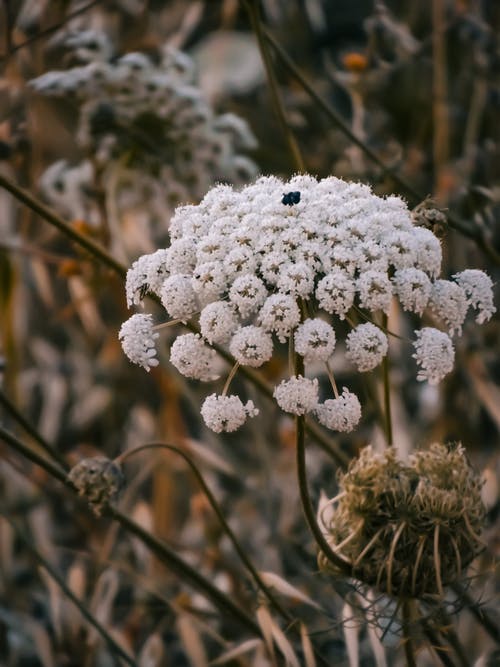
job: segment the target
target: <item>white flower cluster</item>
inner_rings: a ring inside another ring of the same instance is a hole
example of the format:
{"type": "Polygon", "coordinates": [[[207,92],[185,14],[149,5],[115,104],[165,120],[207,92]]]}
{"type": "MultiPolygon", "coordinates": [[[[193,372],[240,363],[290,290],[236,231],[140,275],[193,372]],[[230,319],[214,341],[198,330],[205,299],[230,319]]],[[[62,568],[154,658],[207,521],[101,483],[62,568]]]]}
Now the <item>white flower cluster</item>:
{"type": "MultiPolygon", "coordinates": [[[[198,323],[201,335],[181,335],[171,347],[171,361],[186,377],[208,380],[214,377],[215,344],[224,346],[240,365],[258,368],[272,357],[275,341],[292,343],[296,353],[302,356],[307,371],[329,361],[336,346],[335,321],[345,319],[349,311],[355,320],[363,312],[368,320],[353,326],[346,340],[346,357],[360,373],[370,371],[380,364],[388,352],[388,335],[375,323],[396,298],[405,310],[421,315],[424,310],[437,317],[448,333],[429,326],[417,332],[415,346],[419,380],[437,383],[453,368],[454,352],[450,336],[460,331],[469,306],[477,310],[477,322],[487,321],[494,311],[491,280],[483,272],[468,270],[454,276],[452,281],[439,279],[441,256],[440,242],[429,230],[414,226],[406,204],[398,197],[379,198],[365,185],[345,182],[333,177],[319,181],[307,175],[296,176],[286,183],[275,177],[263,177],[239,192],[224,184],[211,189],[198,206],[190,205],[177,208],[170,225],[171,247],[136,260],[127,277],[127,301],[138,305],[148,291],[157,294],[171,317],[198,323]]],[[[319,403],[318,381],[301,375],[282,381],[273,393],[282,410],[297,415],[312,413],[328,428],[350,432],[360,420],[361,410],[358,398],[346,388],[335,398],[319,403]]],[[[216,430],[231,430],[253,412],[231,397],[213,395],[202,409],[206,423],[216,430]]]]}
{"type": "MultiPolygon", "coordinates": [[[[194,75],[194,64],[186,54],[172,49],[165,49],[158,63],[144,53],[130,53],[111,59],[114,48],[103,32],[88,30],[67,36],[60,40],[61,44],[70,48],[82,64],[66,70],[48,72],[30,81],[31,88],[43,95],[71,99],[79,105],[79,116],[76,137],[78,144],[93,155],[95,164],[108,169],[110,164],[124,162],[140,176],[139,186],[144,187],[146,173],[165,190],[165,199],[176,205],[182,200],[201,197],[215,181],[228,181],[236,184],[246,182],[258,172],[254,163],[241,153],[256,147],[256,140],[245,121],[233,113],[215,114],[196,85],[194,75]]],[[[51,181],[45,190],[57,200],[60,193],[52,191],[51,181]]]]}

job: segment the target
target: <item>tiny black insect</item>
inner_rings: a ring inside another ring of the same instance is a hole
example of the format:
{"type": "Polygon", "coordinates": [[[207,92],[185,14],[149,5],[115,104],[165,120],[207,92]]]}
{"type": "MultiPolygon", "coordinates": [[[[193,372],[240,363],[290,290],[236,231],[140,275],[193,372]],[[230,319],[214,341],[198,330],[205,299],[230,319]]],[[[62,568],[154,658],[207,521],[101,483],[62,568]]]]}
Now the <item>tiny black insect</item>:
{"type": "Polygon", "coordinates": [[[300,202],[300,192],[298,191],[293,191],[295,192],[291,192],[284,194],[283,193],[282,204],[291,206],[300,202]]]}

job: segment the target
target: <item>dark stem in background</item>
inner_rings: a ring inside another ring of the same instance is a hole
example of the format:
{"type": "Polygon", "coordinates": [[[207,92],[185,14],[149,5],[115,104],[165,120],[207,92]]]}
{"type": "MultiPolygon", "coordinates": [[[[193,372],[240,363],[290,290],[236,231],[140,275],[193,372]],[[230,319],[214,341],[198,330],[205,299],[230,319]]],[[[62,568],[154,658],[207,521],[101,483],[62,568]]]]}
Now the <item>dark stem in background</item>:
{"type": "Polygon", "coordinates": [[[416,658],[415,660],[414,644],[411,631],[411,601],[405,598],[402,602],[402,624],[403,636],[404,650],[407,663],[407,667],[417,667],[416,658]]]}
{"type": "Polygon", "coordinates": [[[40,446],[44,451],[48,454],[64,469],[67,465],[63,457],[53,446],[48,443],[38,431],[34,428],[30,424],[16,407],[0,389],[0,403],[22,427],[40,446]]]}
{"type": "MultiPolygon", "coordinates": [[[[413,205],[420,203],[426,198],[404,179],[392,168],[385,164],[374,151],[354,134],[340,115],[326,102],[321,97],[308,82],[306,78],[292,60],[267,29],[264,28],[264,36],[271,45],[282,63],[286,68],[302,86],[311,98],[332,122],[380,168],[383,173],[391,177],[395,183],[409,195],[413,201],[413,205]]],[[[488,257],[497,264],[500,264],[500,252],[495,249],[483,230],[477,225],[471,225],[447,210],[446,214],[450,226],[465,236],[475,241],[488,257]]]]}
{"type": "MultiPolygon", "coordinates": [[[[384,408],[385,426],[387,443],[389,447],[394,446],[393,437],[390,390],[390,369],[389,350],[384,358],[382,364],[382,365],[384,400],[384,408]]],[[[383,329],[387,329],[388,325],[388,317],[385,313],[383,316],[383,329]]]]}
{"type": "MultiPolygon", "coordinates": [[[[179,576],[183,582],[191,586],[200,592],[218,608],[222,613],[238,622],[244,629],[259,637],[263,637],[258,625],[251,617],[227,596],[165,544],[143,529],[138,524],[115,508],[108,505],[103,511],[103,515],[110,517],[115,520],[128,532],[141,540],[156,555],[158,559],[179,576]]],[[[31,449],[6,430],[0,426],[0,438],[23,456],[39,466],[74,492],[74,488],[67,478],[66,472],[31,449]]]]}
{"type": "Polygon", "coordinates": [[[455,667],[455,664],[450,657],[448,648],[444,646],[438,635],[434,630],[426,618],[420,618],[420,624],[429,644],[435,652],[437,656],[445,667],[455,667]]]}
{"type": "Polygon", "coordinates": [[[75,596],[64,580],[52,566],[48,560],[42,555],[32,542],[15,524],[3,511],[0,511],[1,516],[9,523],[15,532],[16,536],[23,544],[61,589],[66,596],[70,599],[90,625],[92,625],[115,653],[131,667],[136,667],[137,663],[113,638],[106,629],[94,616],[86,607],[82,601],[75,596]]]}
{"type": "Polygon", "coordinates": [[[264,33],[264,28],[260,18],[259,7],[260,0],[244,0],[244,4],[249,14],[252,27],[257,39],[261,55],[265,68],[273,105],[291,154],[296,169],[300,172],[305,172],[303,159],[299,148],[286,117],[286,113],[280,96],[279,89],[275,74],[270,52],[267,45],[264,33]]]}

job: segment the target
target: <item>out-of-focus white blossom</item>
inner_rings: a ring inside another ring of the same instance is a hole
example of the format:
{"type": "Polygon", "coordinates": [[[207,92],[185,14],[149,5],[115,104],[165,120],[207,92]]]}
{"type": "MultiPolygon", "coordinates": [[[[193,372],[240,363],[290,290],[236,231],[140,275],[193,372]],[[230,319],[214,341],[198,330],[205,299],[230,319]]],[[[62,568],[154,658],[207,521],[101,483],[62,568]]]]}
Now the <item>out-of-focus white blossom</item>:
{"type": "Polygon", "coordinates": [[[338,398],[326,400],[324,403],[319,403],[316,408],[315,412],[321,424],[330,429],[342,432],[350,432],[356,427],[361,418],[361,406],[358,397],[344,387],[341,394],[338,398]]]}
{"type": "Polygon", "coordinates": [[[283,411],[298,415],[302,415],[314,411],[318,402],[318,380],[315,378],[312,380],[299,375],[292,377],[288,380],[283,380],[280,384],[276,386],[273,394],[278,404],[283,411]]]}
{"type": "Polygon", "coordinates": [[[135,314],[123,323],[118,334],[123,350],[128,358],[134,363],[139,365],[149,372],[150,368],[157,366],[159,362],[156,356],[155,340],[158,338],[159,334],[153,331],[153,317],[149,314],[135,314]]]}
{"type": "Polygon", "coordinates": [[[245,405],[237,395],[226,396],[220,395],[219,396],[214,393],[208,396],[204,401],[201,408],[201,414],[206,425],[213,431],[217,433],[226,432],[233,432],[243,425],[248,418],[258,415],[259,411],[250,399],[245,405]]]}
{"type": "Polygon", "coordinates": [[[426,380],[432,385],[438,384],[453,369],[454,361],[454,350],[452,342],[448,335],[432,327],[425,327],[420,330],[416,331],[416,340],[414,343],[415,353],[413,356],[416,360],[419,368],[417,376],[417,380],[421,381],[426,380]]]}
{"type": "Polygon", "coordinates": [[[388,350],[388,343],[387,338],[384,332],[376,326],[371,323],[365,323],[359,325],[348,334],[346,341],[346,358],[354,364],[359,371],[364,372],[369,371],[378,366],[386,355],[388,350]]]}
{"type": "Polygon", "coordinates": [[[476,317],[476,322],[482,324],[490,319],[496,311],[493,301],[493,284],[489,276],[480,270],[474,269],[468,269],[454,275],[453,278],[464,291],[469,305],[478,311],[476,317]]]}

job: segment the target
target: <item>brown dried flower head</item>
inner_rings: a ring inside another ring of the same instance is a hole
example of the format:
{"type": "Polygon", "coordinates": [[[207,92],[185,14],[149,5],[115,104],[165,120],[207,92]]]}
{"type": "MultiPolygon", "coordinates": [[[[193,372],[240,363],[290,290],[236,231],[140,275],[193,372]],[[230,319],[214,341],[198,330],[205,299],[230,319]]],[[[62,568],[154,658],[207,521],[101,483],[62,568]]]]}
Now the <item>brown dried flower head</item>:
{"type": "MultiPolygon", "coordinates": [[[[340,491],[330,518],[325,520],[325,510],[319,514],[324,526],[326,539],[336,553],[351,564],[356,579],[387,594],[399,597],[443,596],[443,587],[459,579],[464,569],[482,549],[480,534],[484,519],[484,509],[480,497],[481,482],[469,464],[463,447],[459,444],[448,446],[433,444],[429,450],[421,451],[412,456],[408,465],[399,461],[393,448],[378,455],[368,446],[339,479],[340,491]]],[[[321,552],[318,563],[322,569],[339,574],[321,552]]]]}
{"type": "Polygon", "coordinates": [[[85,497],[94,512],[98,517],[101,513],[103,508],[106,505],[118,495],[124,484],[124,477],[120,467],[118,464],[104,457],[93,457],[84,459],[74,466],[68,474],[68,479],[76,488],[81,496],[85,497]]]}

